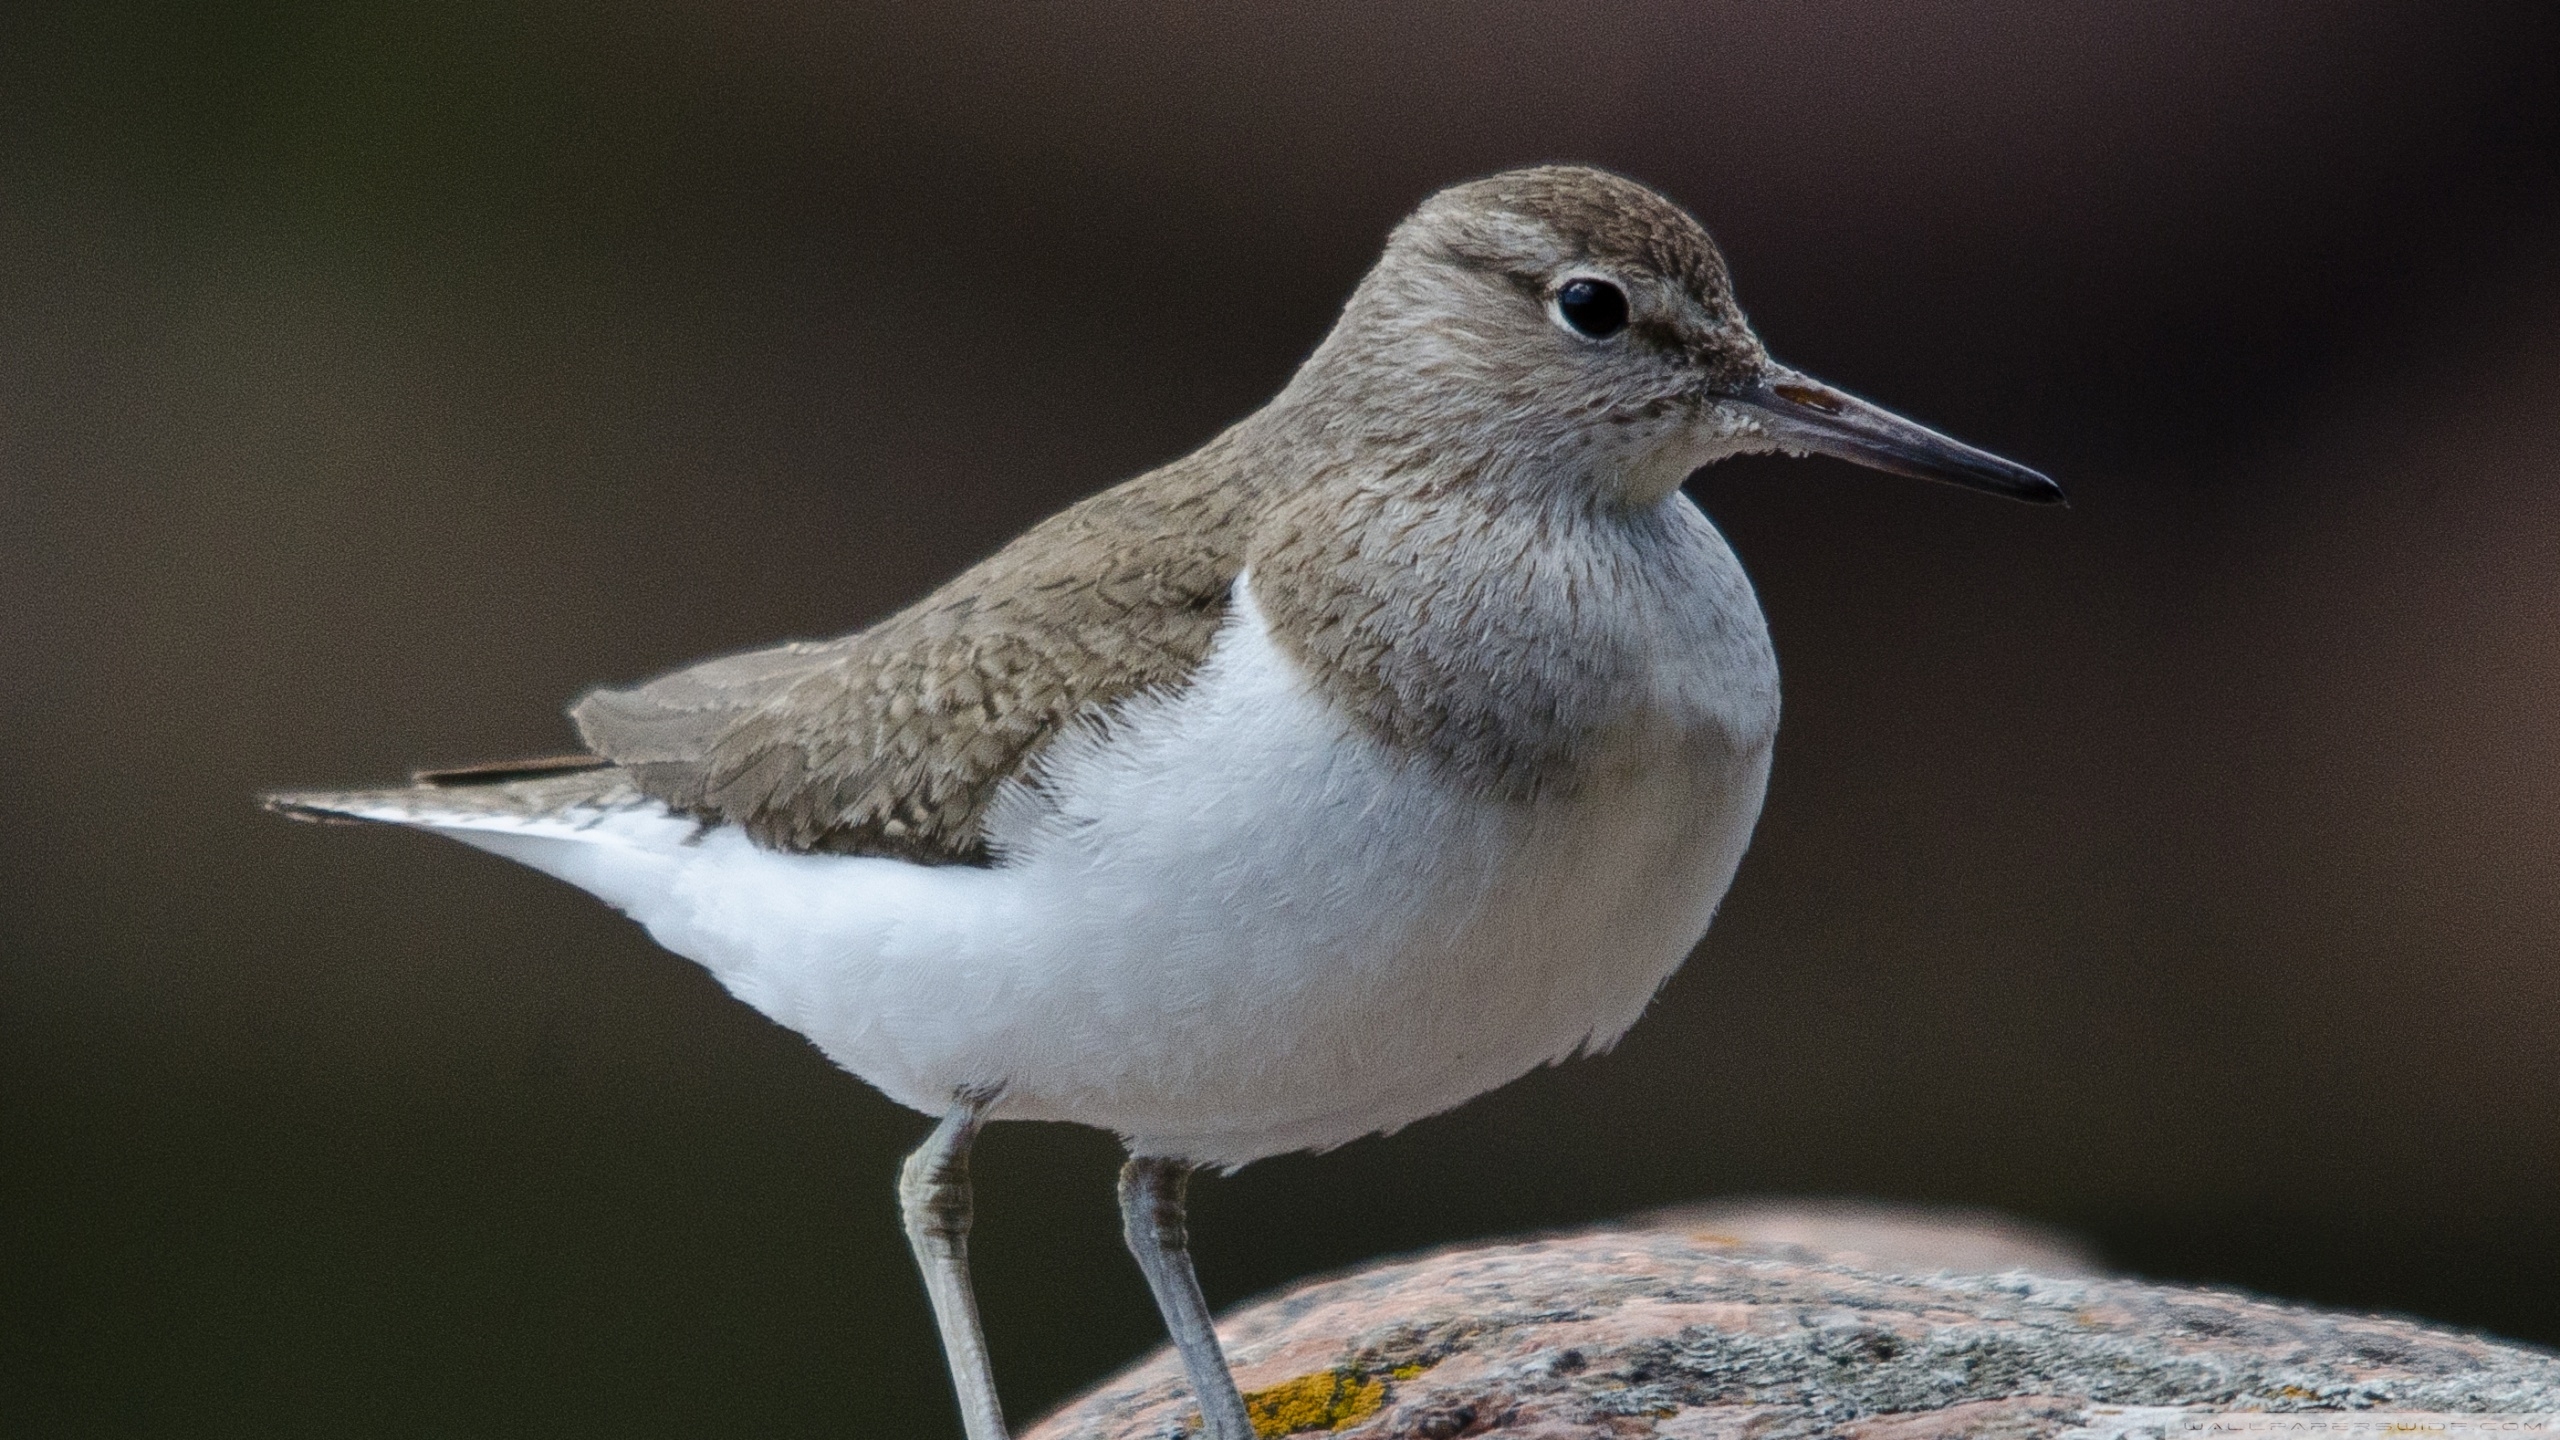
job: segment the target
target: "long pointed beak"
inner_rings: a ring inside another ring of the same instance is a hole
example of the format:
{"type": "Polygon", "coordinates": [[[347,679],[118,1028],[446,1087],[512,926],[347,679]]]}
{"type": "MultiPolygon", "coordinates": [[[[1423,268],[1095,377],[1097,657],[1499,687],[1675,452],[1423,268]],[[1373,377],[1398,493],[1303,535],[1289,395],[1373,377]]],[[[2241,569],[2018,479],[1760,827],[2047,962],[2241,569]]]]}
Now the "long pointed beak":
{"type": "Polygon", "coordinates": [[[2066,498],[2059,485],[2041,473],[1965,444],[1773,362],[1756,384],[1731,399],[1751,409],[1782,447],[1829,455],[1890,473],[1957,484],[2034,503],[2063,503],[2066,498]]]}

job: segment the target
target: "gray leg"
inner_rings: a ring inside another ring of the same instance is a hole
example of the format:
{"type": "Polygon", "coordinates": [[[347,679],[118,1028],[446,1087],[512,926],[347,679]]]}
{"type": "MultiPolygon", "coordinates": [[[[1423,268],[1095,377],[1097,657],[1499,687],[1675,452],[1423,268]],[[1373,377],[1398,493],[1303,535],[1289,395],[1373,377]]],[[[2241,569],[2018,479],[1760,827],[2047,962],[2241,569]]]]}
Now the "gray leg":
{"type": "Polygon", "coordinates": [[[939,1328],[968,1440],[1008,1440],[968,1274],[966,1240],[973,1218],[968,1164],[970,1149],[993,1095],[963,1092],[926,1142],[908,1157],[901,1170],[900,1197],[906,1232],[921,1269],[939,1328]]]}
{"type": "Polygon", "coordinates": [[[1136,1258],[1162,1312],[1204,1417],[1207,1440],[1256,1440],[1256,1433],[1227,1365],[1196,1277],[1188,1249],[1185,1198],[1191,1165],[1161,1158],[1131,1157],[1122,1171],[1119,1188],[1126,1243],[1136,1258]]]}

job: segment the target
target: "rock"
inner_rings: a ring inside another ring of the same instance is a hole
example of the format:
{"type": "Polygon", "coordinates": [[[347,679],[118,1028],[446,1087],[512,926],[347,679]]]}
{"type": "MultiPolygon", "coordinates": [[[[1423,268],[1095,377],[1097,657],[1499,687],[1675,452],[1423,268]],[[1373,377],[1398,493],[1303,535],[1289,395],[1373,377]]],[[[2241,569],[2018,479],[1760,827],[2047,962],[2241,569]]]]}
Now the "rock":
{"type": "MultiPolygon", "coordinates": [[[[2108,1278],[2069,1240],[1998,1218],[1856,1205],[1765,1205],[1681,1210],[1578,1233],[1444,1250],[1301,1285],[1230,1313],[1219,1327],[1263,1434],[1332,1433],[1372,1440],[1498,1435],[1511,1440],[1769,1440],[1818,1435],[1870,1440],[2057,1436],[2084,1423],[2092,1406],[2513,1412],[2560,1411],[2560,1356],[2522,1345],[2390,1319],[2282,1305],[2241,1294],[2108,1278]]],[[[1189,1433],[1198,1416],[1170,1351],[1161,1351],[1042,1421],[1023,1440],[1169,1440],[1189,1433]]]]}

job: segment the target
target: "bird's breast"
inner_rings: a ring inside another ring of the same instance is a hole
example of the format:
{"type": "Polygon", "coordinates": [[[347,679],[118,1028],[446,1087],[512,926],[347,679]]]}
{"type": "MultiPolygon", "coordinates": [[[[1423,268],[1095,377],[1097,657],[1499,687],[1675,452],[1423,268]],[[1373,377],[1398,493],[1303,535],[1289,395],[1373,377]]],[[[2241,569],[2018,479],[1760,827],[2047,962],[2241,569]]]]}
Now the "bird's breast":
{"type": "Polygon", "coordinates": [[[1329,706],[1382,744],[1489,793],[1516,799],[1576,793],[1631,754],[1647,765],[1661,744],[1749,751],[1766,746],[1777,721],[1777,675],[1765,623],[1751,587],[1730,547],[1693,503],[1679,493],[1632,513],[1558,499],[1551,490],[1505,501],[1470,493],[1418,498],[1395,491],[1338,498],[1271,527],[1244,581],[1276,646],[1329,706]]]}
{"type": "Polygon", "coordinates": [[[1025,967],[1017,1006],[1027,1028],[1008,1047],[1007,1112],[1107,1125],[1171,1153],[1226,1161],[1346,1140],[1437,1112],[1548,1060],[1615,1039],[1697,940],[1733,874],[1759,808],[1768,763],[1766,736],[1697,709],[1685,679],[1656,676],[1662,696],[1637,703],[1573,792],[1511,797],[1379,739],[1333,703],[1276,641],[1248,577],[1205,664],[1182,691],[1143,697],[1056,742],[1036,771],[997,800],[989,831],[998,862],[985,883],[1004,903],[987,925],[1017,938],[986,953],[1054,956],[1025,967]],[[1081,1070],[1099,1052],[1124,1057],[1103,1084],[1081,1070]]]}

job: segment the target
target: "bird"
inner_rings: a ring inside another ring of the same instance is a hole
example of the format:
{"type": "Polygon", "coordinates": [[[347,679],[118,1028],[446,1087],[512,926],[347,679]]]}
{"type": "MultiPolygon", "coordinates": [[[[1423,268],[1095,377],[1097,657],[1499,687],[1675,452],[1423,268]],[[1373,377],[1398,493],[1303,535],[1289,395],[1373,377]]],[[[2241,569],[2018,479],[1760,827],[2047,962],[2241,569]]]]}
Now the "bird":
{"type": "Polygon", "coordinates": [[[1118,1183],[1124,1236],[1161,1311],[1210,1440],[1255,1436],[1192,1267],[1185,1196],[1191,1175],[1398,1130],[1528,1073],[1614,1044],[1708,930],[1761,813],[1780,713],[1777,662],[1753,584],[1683,482],[1730,455],[1809,452],[2037,503],[2063,500],[2055,482],[1775,362],[1739,308],[1723,255],[1693,215],[1648,186],[1599,168],[1546,164],[1442,188],[1398,224],[1324,338],[1272,399],[1192,452],[1053,514],[909,607],[849,636],[737,653],[575,701],[576,754],[418,773],[405,785],[263,796],[285,816],[427,829],[547,873],[597,896],[844,1069],[936,1123],[899,1171],[900,1213],[936,1318],[967,1440],[1007,1434],[968,1273],[970,1145],[987,1122],[1055,1120],[1115,1131],[1129,1152],[1118,1183]]]}

